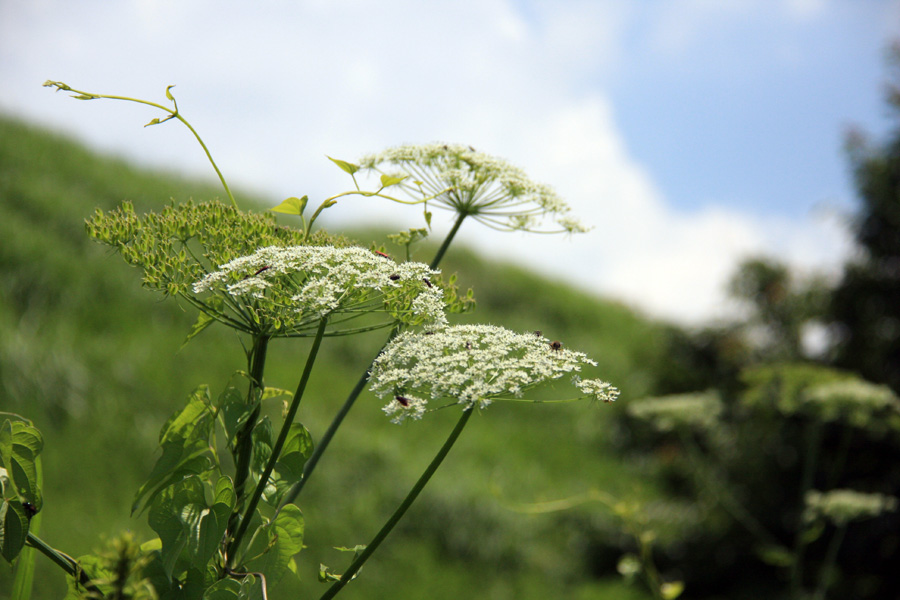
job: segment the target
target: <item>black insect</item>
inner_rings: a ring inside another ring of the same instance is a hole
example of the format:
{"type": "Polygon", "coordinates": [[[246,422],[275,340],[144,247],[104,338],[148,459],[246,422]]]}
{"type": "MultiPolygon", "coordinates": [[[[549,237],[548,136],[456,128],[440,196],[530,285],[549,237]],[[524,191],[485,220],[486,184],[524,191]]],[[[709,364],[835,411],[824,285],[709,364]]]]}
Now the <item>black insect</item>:
{"type": "Polygon", "coordinates": [[[549,345],[551,349],[555,351],[559,351],[562,347],[562,343],[558,341],[551,341],[549,345]]]}
{"type": "Polygon", "coordinates": [[[395,399],[398,403],[404,407],[408,407],[410,402],[408,398],[402,396],[396,395],[395,399]]]}
{"type": "Polygon", "coordinates": [[[543,337],[542,331],[540,330],[536,330],[533,332],[536,337],[543,337]]]}
{"type": "Polygon", "coordinates": [[[431,288],[433,287],[431,282],[426,278],[422,278],[422,279],[426,284],[429,288],[431,288]]]}
{"type": "Polygon", "coordinates": [[[271,268],[270,266],[266,265],[257,270],[253,275],[254,276],[258,275],[263,272],[271,268]]]}
{"type": "Polygon", "coordinates": [[[29,502],[23,502],[22,506],[28,518],[30,519],[36,515],[38,511],[37,507],[33,504],[29,502]]]}
{"type": "Polygon", "coordinates": [[[396,274],[391,274],[389,277],[390,280],[395,281],[399,280],[400,279],[400,275],[395,273],[396,274]]]}

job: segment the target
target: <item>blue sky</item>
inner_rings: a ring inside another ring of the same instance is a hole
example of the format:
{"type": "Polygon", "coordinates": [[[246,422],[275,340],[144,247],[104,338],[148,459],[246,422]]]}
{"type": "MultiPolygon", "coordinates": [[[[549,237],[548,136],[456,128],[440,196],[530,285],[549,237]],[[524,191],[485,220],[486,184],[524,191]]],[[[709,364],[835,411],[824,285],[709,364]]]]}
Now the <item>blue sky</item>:
{"type": "MultiPolygon", "coordinates": [[[[882,98],[887,44],[900,37],[900,1],[798,0],[661,1],[591,0],[316,1],[242,3],[228,0],[84,0],[0,0],[0,110],[66,131],[104,151],[120,153],[137,162],[211,176],[203,153],[176,123],[141,129],[155,113],[140,106],[109,102],[76,102],[39,86],[49,78],[89,91],[164,100],[165,86],[172,84],[182,112],[200,131],[232,185],[257,191],[273,199],[308,194],[313,201],[346,189],[350,183],[323,155],[351,159],[395,144],[438,141],[461,142],[505,158],[557,189],[594,232],[571,239],[495,234],[474,225],[463,228],[462,239],[492,255],[523,263],[602,295],[625,300],[649,314],[693,324],[727,313],[723,286],[740,257],[764,253],[776,255],[801,269],[835,271],[852,249],[841,219],[855,204],[841,145],[843,132],[853,123],[877,135],[891,126],[882,98]]],[[[422,225],[418,212],[350,199],[329,210],[334,224],[388,220],[397,229],[422,225]]],[[[436,236],[449,226],[436,217],[436,236]]]]}

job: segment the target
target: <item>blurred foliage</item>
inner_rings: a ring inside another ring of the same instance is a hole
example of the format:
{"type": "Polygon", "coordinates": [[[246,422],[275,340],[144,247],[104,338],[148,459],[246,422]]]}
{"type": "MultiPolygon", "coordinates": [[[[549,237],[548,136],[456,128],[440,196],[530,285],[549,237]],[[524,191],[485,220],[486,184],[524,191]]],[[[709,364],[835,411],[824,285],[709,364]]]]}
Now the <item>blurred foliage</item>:
{"type": "Polygon", "coordinates": [[[889,384],[895,391],[900,391],[900,41],[892,48],[893,80],[888,87],[887,101],[894,119],[894,129],[883,143],[873,143],[856,129],[847,135],[847,146],[860,204],[852,226],[861,253],[858,259],[847,266],[842,280],[834,292],[829,313],[838,332],[836,364],[859,372],[872,381],[889,384]]]}

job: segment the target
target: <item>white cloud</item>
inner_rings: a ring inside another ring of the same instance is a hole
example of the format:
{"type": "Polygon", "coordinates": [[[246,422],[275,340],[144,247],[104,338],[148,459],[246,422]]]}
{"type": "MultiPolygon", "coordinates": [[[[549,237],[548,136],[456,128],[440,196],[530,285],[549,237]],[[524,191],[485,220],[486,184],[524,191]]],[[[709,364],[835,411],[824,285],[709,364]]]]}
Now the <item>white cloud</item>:
{"type": "MultiPolygon", "coordinates": [[[[721,3],[699,0],[656,12],[613,1],[535,2],[533,15],[525,15],[509,0],[491,0],[424,3],[407,0],[352,4],[323,2],[279,3],[269,12],[235,2],[158,3],[141,0],[85,3],[78,11],[62,0],[19,9],[0,29],[0,87],[9,92],[2,102],[18,111],[66,125],[106,148],[127,149],[131,156],[209,174],[203,155],[176,122],[143,131],[139,126],[153,115],[133,105],[69,101],[37,86],[51,76],[93,91],[131,94],[161,101],[166,84],[176,83],[180,109],[199,129],[231,182],[269,191],[273,198],[309,194],[313,202],[349,186],[347,178],[324,158],[325,153],[351,160],[363,153],[403,142],[458,141],[510,159],[539,180],[554,185],[595,232],[569,240],[490,234],[476,225],[466,227],[463,239],[490,252],[574,281],[581,287],[628,300],[655,315],[692,322],[714,315],[723,304],[723,285],[740,256],[767,251],[807,266],[837,263],[847,243],[839,232],[814,223],[760,217],[712,206],[688,211],[674,207],[648,171],[630,154],[604,86],[628,65],[637,25],[658,51],[694,51],[705,36],[760,12],[753,2],[721,3]]],[[[369,222],[382,213],[399,217],[398,227],[419,226],[419,215],[394,209],[374,213],[363,199],[344,200],[331,212],[369,222]]],[[[821,2],[794,0],[795,12],[813,14],[821,2]]]]}

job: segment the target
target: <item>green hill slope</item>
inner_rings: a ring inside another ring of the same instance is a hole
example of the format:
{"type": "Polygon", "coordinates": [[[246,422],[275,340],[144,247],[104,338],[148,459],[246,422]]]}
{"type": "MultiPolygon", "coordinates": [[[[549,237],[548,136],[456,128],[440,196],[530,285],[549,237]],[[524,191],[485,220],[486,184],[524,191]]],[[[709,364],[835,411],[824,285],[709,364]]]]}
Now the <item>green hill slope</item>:
{"type": "MultiPolygon", "coordinates": [[[[89,152],[74,142],[10,119],[0,119],[0,410],[26,415],[44,434],[45,501],[41,536],[76,557],[98,548],[102,537],[127,528],[148,536],[145,524],[127,514],[134,491],[153,464],[157,433],[168,415],[197,384],[208,383],[218,392],[235,370],[244,368],[241,346],[233,335],[213,328],[179,351],[179,347],[196,316],[190,309],[141,289],[139,273],[86,237],[82,222],[98,207],[108,209],[128,199],[140,210],[157,209],[170,200],[205,199],[222,195],[218,188],[147,170],[89,152]]],[[[606,443],[614,407],[577,403],[568,405],[498,404],[478,415],[405,522],[344,595],[350,597],[437,598],[482,597],[505,598],[639,598],[612,573],[599,579],[584,570],[584,540],[577,524],[606,517],[601,507],[586,505],[564,513],[525,516],[507,508],[511,503],[561,498],[597,488],[628,496],[641,487],[636,475],[613,456],[606,443]]],[[[411,485],[453,424],[453,410],[398,427],[384,419],[378,399],[364,395],[338,434],[303,496],[308,548],[300,556],[302,582],[283,582],[269,597],[317,597],[324,590],[314,577],[320,561],[340,570],[348,558],[329,548],[366,543],[411,485]]],[[[624,306],[604,301],[509,266],[487,262],[469,251],[452,248],[442,268],[458,272],[462,286],[476,288],[477,311],[458,320],[498,323],[517,330],[538,330],[596,358],[601,364],[587,376],[601,376],[623,389],[623,400],[653,392],[655,367],[661,359],[662,328],[641,318],[624,306]]],[[[362,338],[326,340],[324,361],[311,381],[311,402],[301,408],[300,418],[318,437],[385,336],[377,332],[362,338]]],[[[267,384],[290,389],[296,386],[304,343],[276,343],[267,384]]],[[[65,586],[59,570],[38,557],[35,598],[61,598],[65,586]]],[[[0,565],[0,598],[6,598],[10,569],[0,565]]],[[[366,243],[376,234],[356,231],[350,235],[366,243]]]]}

